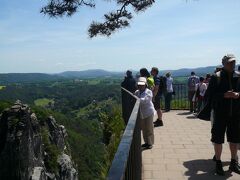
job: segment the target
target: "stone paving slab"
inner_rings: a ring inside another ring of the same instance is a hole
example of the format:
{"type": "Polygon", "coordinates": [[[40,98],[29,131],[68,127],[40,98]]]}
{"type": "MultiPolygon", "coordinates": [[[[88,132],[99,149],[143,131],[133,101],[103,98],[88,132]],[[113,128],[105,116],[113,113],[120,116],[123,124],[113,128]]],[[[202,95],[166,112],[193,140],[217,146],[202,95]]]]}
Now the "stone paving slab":
{"type": "Polygon", "coordinates": [[[210,141],[210,135],[211,123],[208,121],[204,121],[197,119],[192,115],[185,111],[172,111],[164,114],[164,127],[159,127],[154,129],[155,137],[155,143],[153,149],[143,151],[142,154],[143,157],[142,178],[144,180],[156,179],[161,180],[215,180],[240,180],[240,175],[235,174],[228,171],[229,162],[230,158],[230,154],[227,143],[224,144],[222,159],[226,173],[225,177],[221,177],[214,174],[215,163],[211,160],[213,156],[213,147],[210,141]]]}

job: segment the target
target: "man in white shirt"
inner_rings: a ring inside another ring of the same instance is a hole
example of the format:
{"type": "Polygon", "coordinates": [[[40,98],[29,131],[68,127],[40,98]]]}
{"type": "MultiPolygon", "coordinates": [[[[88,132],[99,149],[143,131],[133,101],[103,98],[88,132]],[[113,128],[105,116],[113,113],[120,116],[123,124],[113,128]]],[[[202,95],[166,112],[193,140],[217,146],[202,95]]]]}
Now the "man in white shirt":
{"type": "Polygon", "coordinates": [[[151,149],[154,143],[153,121],[155,111],[154,106],[152,102],[153,94],[151,90],[147,88],[147,82],[146,78],[142,77],[140,77],[137,84],[138,85],[138,89],[135,93],[135,94],[139,99],[140,97],[140,109],[141,127],[145,144],[142,145],[142,147],[147,149],[151,149]]]}
{"type": "Polygon", "coordinates": [[[164,94],[165,96],[165,111],[168,112],[171,110],[171,103],[173,92],[173,77],[172,79],[171,75],[169,71],[166,75],[166,93],[164,94]]]}

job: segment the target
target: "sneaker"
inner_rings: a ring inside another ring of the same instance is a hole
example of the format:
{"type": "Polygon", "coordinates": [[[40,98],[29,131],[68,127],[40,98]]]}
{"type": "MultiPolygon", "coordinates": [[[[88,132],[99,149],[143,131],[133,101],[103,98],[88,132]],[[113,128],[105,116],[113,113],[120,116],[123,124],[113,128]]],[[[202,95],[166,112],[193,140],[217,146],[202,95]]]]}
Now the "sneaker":
{"type": "Polygon", "coordinates": [[[163,121],[158,119],[154,122],[154,127],[164,126],[163,125],[163,121]]]}
{"type": "Polygon", "coordinates": [[[158,119],[152,123],[154,123],[154,124],[158,122],[160,120],[158,119]]]}
{"type": "Polygon", "coordinates": [[[240,174],[240,166],[236,160],[234,159],[232,159],[229,167],[229,170],[238,174],[240,174]]]}
{"type": "Polygon", "coordinates": [[[222,164],[221,160],[216,160],[216,174],[220,176],[224,176],[225,175],[222,164]]]}
{"type": "Polygon", "coordinates": [[[148,144],[146,148],[147,149],[152,149],[153,146],[148,144]]]}
{"type": "Polygon", "coordinates": [[[142,144],[141,147],[145,149],[152,149],[153,146],[146,143],[144,144],[142,144]]]}
{"type": "Polygon", "coordinates": [[[144,144],[142,144],[141,147],[145,148],[149,145],[146,143],[144,144]]]}

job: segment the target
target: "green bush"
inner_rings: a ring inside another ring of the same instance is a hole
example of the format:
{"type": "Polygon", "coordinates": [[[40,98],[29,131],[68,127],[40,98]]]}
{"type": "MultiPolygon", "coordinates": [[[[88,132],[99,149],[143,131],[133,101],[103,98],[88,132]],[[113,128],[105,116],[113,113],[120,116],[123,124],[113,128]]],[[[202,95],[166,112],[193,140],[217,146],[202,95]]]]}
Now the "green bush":
{"type": "Polygon", "coordinates": [[[3,111],[7,108],[10,108],[12,104],[11,102],[7,101],[0,101],[0,115],[2,112],[3,111]]]}
{"type": "Polygon", "coordinates": [[[45,163],[46,168],[50,170],[50,172],[54,173],[58,173],[58,165],[57,161],[58,157],[60,154],[60,152],[55,144],[51,144],[49,138],[49,133],[47,129],[46,128],[42,128],[41,131],[42,140],[44,145],[44,150],[47,154],[47,155],[44,160],[44,165],[45,163]]]}

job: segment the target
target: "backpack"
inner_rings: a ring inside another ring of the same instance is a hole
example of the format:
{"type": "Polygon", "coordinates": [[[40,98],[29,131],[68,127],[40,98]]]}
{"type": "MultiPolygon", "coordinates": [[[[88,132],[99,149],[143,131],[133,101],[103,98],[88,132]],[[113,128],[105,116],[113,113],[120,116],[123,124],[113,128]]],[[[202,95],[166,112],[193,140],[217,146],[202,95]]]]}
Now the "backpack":
{"type": "Polygon", "coordinates": [[[195,89],[197,82],[196,81],[196,77],[194,76],[192,77],[190,77],[189,81],[190,79],[189,88],[194,89],[195,89]]]}
{"type": "MultiPolygon", "coordinates": [[[[209,100],[209,98],[205,105],[203,109],[201,110],[197,116],[197,118],[204,120],[210,121],[211,111],[212,110],[211,103],[209,100]]],[[[217,80],[217,84],[218,86],[221,82],[221,71],[220,71],[216,73],[217,80]]],[[[240,77],[238,74],[238,81],[237,83],[239,87],[240,84],[240,77]]]]}
{"type": "Polygon", "coordinates": [[[167,83],[166,85],[167,81],[166,83],[166,77],[160,76],[159,79],[160,83],[159,86],[159,90],[161,93],[165,93],[167,90],[167,83]]]}

